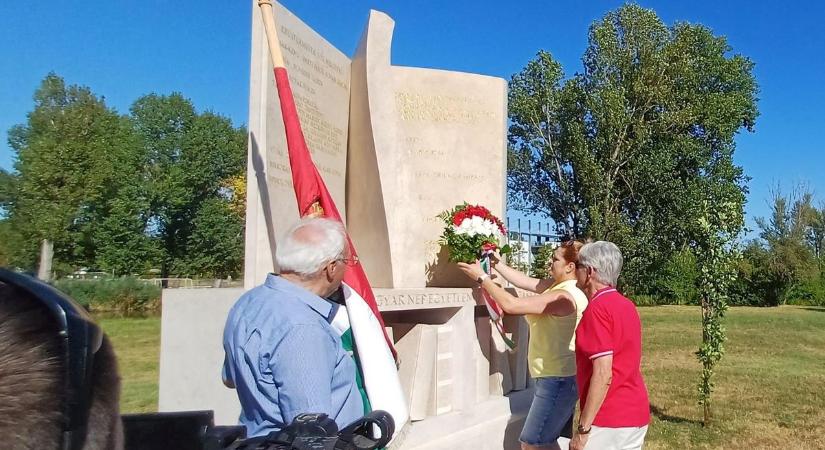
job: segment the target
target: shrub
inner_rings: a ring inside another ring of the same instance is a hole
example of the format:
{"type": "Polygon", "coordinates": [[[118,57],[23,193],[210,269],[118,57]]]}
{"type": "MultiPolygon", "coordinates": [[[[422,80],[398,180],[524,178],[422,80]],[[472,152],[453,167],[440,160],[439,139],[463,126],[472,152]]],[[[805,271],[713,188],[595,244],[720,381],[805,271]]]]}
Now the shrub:
{"type": "Polygon", "coordinates": [[[94,311],[116,311],[126,313],[150,310],[158,307],[161,294],[161,288],[144,282],[134,278],[120,278],[118,279],[88,280],[76,280],[66,279],[55,282],[55,287],[68,295],[88,309],[94,311]]]}
{"type": "Polygon", "coordinates": [[[825,281],[818,277],[806,280],[791,287],[788,293],[788,304],[812,306],[825,306],[825,281]]]}
{"type": "Polygon", "coordinates": [[[643,294],[637,294],[627,297],[637,306],[643,307],[648,306],[656,306],[668,304],[673,303],[659,297],[653,295],[643,294]]]}
{"type": "Polygon", "coordinates": [[[684,305],[691,304],[695,305],[699,304],[699,295],[697,287],[697,280],[699,275],[696,257],[689,249],[685,248],[668,256],[662,267],[654,274],[650,288],[651,292],[659,301],[667,300],[661,303],[684,305]]]}

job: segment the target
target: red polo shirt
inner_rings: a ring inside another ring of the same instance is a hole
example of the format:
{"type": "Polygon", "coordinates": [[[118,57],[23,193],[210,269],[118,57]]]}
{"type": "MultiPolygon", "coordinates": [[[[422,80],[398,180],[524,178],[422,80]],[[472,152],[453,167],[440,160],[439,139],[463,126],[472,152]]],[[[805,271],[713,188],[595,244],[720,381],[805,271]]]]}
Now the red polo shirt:
{"type": "Polygon", "coordinates": [[[593,360],[599,357],[612,354],[612,381],[604,401],[593,422],[596,426],[613,428],[646,426],[650,421],[650,415],[648,395],[640,369],[641,357],[641,322],[635,305],[614,288],[608,287],[597,292],[590,301],[576,330],[576,345],[577,379],[580,398],[580,408],[584,408],[593,371],[593,360]]]}

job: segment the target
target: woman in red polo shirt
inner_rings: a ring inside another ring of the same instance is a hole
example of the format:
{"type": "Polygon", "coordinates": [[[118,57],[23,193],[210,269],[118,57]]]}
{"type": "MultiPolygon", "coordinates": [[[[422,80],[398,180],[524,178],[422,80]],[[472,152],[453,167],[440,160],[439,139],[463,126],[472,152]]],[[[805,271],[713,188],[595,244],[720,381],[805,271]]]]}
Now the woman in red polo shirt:
{"type": "Polygon", "coordinates": [[[615,244],[603,240],[583,245],[580,251],[576,272],[578,285],[588,297],[589,303],[576,330],[576,361],[581,410],[579,424],[570,445],[570,450],[596,449],[600,450],[623,449],[642,449],[650,418],[648,394],[640,369],[641,357],[641,323],[635,305],[615,289],[616,283],[623,264],[621,252],[615,244]]]}

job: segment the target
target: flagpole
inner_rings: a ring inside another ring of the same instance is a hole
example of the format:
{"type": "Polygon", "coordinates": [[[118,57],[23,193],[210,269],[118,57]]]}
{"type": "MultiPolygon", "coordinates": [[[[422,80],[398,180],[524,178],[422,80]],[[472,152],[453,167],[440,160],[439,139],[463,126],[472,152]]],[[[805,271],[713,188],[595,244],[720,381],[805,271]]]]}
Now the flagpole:
{"type": "MultiPolygon", "coordinates": [[[[359,262],[344,275],[345,293],[349,290],[351,294],[345,302],[355,344],[359,349],[359,363],[362,368],[364,386],[373,408],[390,412],[399,429],[408,422],[409,414],[405,396],[397,371],[397,353],[385,327],[375,298],[363,268],[359,262]]],[[[280,103],[289,158],[298,209],[302,217],[319,216],[341,221],[341,217],[316,167],[313,163],[302,132],[297,110],[289,83],[274,18],[272,0],[257,0],[261,13],[274,70],[275,82],[280,103]]],[[[358,256],[348,235],[347,242],[353,256],[358,256]]]]}
{"type": "Polygon", "coordinates": [[[258,5],[262,14],[265,32],[267,38],[271,59],[275,68],[285,68],[285,65],[277,33],[276,25],[274,19],[271,0],[258,0],[258,5]]]}

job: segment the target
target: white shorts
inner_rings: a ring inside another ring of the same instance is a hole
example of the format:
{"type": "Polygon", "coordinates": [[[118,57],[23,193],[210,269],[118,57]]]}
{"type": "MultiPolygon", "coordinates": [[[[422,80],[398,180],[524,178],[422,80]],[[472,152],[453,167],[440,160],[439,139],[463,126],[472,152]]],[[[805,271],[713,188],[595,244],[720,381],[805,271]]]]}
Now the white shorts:
{"type": "Polygon", "coordinates": [[[604,427],[592,426],[585,449],[588,450],[640,450],[642,449],[648,426],[638,427],[609,428],[604,427]]]}

